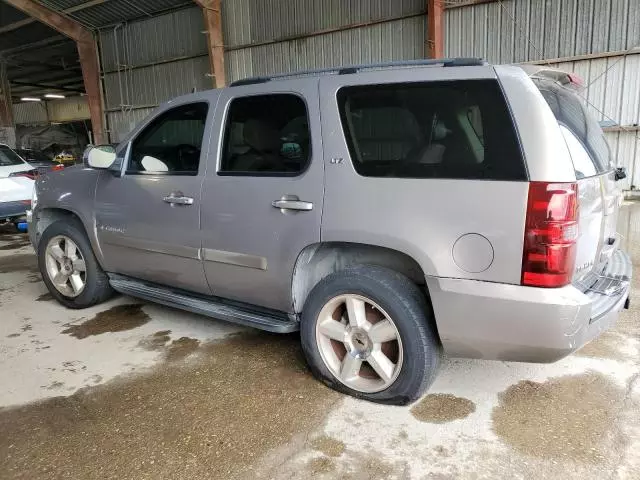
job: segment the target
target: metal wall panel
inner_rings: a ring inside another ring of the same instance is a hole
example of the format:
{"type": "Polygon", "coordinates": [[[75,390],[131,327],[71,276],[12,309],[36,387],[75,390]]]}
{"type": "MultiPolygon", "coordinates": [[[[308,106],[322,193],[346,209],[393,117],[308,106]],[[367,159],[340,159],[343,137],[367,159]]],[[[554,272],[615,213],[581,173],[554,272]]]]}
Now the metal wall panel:
{"type": "Polygon", "coordinates": [[[640,1],[636,0],[504,0],[497,2],[459,7],[445,10],[446,27],[445,52],[447,56],[480,56],[494,63],[509,61],[521,62],[624,50],[640,45],[640,1]],[[507,60],[509,55],[497,52],[496,44],[503,53],[510,42],[513,30],[515,34],[512,60],[507,60]],[[482,31],[487,33],[481,39],[482,31]]]}
{"type": "Polygon", "coordinates": [[[108,30],[102,30],[99,37],[101,53],[102,70],[107,72],[117,70],[119,66],[130,66],[143,65],[175,58],[199,55],[206,55],[208,51],[203,16],[200,8],[195,6],[155,17],[118,26],[108,30]]]}
{"type": "Polygon", "coordinates": [[[49,114],[49,120],[52,122],[65,122],[90,119],[90,114],[87,99],[87,97],[82,97],[72,97],[62,100],[56,100],[47,102],[47,106],[49,114]]]}
{"type": "Polygon", "coordinates": [[[427,3],[423,0],[299,0],[293,2],[288,0],[232,0],[223,2],[223,23],[225,27],[225,44],[230,47],[252,43],[270,41],[286,37],[302,35],[326,29],[332,29],[354,24],[414,14],[423,13],[427,3]]]}
{"type": "Polygon", "coordinates": [[[310,37],[303,40],[292,40],[232,51],[228,53],[228,74],[230,82],[247,76],[273,74],[291,71],[380,61],[425,58],[426,17],[420,16],[310,37]]]}
{"type": "Polygon", "coordinates": [[[129,132],[135,128],[137,124],[143,121],[148,115],[154,111],[154,108],[147,108],[125,111],[108,112],[107,116],[110,136],[112,142],[120,142],[129,132]]]}
{"type": "Polygon", "coordinates": [[[105,104],[107,110],[120,109],[126,109],[131,107],[154,106],[180,95],[212,88],[211,78],[207,76],[210,69],[209,57],[206,56],[124,71],[117,73],[109,73],[104,76],[105,104]]]}
{"type": "Polygon", "coordinates": [[[33,125],[48,124],[48,117],[45,102],[25,102],[13,104],[13,109],[14,121],[16,125],[33,125]]]}

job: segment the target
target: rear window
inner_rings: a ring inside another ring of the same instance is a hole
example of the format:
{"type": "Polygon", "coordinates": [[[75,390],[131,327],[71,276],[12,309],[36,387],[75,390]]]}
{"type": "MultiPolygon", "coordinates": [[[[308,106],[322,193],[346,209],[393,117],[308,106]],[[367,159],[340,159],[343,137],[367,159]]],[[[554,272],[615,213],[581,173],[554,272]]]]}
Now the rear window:
{"type": "MultiPolygon", "coordinates": [[[[601,127],[593,116],[587,111],[585,103],[576,93],[549,80],[541,79],[533,79],[554,114],[558,122],[572,133],[587,151],[596,174],[600,174],[613,169],[612,156],[601,127]]],[[[583,162],[578,166],[575,159],[573,159],[577,178],[584,178],[586,171],[592,169],[586,169],[583,162]]]]}
{"type": "Polygon", "coordinates": [[[5,166],[24,165],[25,162],[12,150],[8,146],[4,145],[0,145],[0,166],[5,166]]]}
{"type": "Polygon", "coordinates": [[[354,167],[360,175],[378,177],[526,180],[526,172],[519,143],[505,99],[495,80],[466,80],[457,81],[356,86],[343,87],[337,92],[342,125],[354,167]]]}

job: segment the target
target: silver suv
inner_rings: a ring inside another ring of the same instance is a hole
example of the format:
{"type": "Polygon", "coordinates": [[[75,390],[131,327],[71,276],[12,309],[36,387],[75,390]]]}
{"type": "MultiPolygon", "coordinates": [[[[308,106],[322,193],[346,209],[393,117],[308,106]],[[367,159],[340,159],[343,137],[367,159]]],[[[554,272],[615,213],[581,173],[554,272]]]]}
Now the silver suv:
{"type": "Polygon", "coordinates": [[[552,362],[573,352],[611,326],[628,299],[631,261],[619,248],[615,224],[622,195],[615,183],[625,172],[616,170],[602,131],[574,90],[574,75],[541,67],[492,66],[474,58],[349,67],[243,80],[226,88],[182,96],[163,105],[116,147],[97,147],[88,152],[88,167],[73,167],[38,179],[30,230],[43,278],[53,296],[70,308],[84,308],[106,300],[114,291],[252,327],[281,333],[299,330],[303,349],[314,375],[334,389],[375,402],[404,405],[418,398],[434,379],[442,355],[517,361],[552,362]]]}

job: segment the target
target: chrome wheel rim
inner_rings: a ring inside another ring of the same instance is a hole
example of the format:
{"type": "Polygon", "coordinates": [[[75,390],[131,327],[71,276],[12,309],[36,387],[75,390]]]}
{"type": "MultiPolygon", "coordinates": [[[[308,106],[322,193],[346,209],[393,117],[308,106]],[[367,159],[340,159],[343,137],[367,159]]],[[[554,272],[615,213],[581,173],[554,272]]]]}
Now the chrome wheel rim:
{"type": "Polygon", "coordinates": [[[76,243],[68,237],[63,235],[58,235],[49,240],[46,248],[45,259],[47,275],[49,279],[58,292],[67,297],[74,298],[81,294],[85,287],[86,283],[86,266],[84,258],[76,243]]]}
{"type": "Polygon", "coordinates": [[[400,334],[393,320],[381,307],[368,298],[354,294],[346,294],[335,297],[328,301],[319,313],[316,323],[316,342],[323,362],[336,379],[349,388],[364,393],[374,393],[384,390],[393,384],[401,371],[403,360],[403,349],[400,334]]]}

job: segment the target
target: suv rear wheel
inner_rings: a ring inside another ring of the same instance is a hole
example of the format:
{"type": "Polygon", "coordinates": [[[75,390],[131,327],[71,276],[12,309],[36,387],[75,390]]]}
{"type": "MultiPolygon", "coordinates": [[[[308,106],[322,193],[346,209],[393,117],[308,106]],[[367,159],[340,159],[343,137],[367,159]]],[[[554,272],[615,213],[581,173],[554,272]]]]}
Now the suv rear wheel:
{"type": "Polygon", "coordinates": [[[332,388],[359,398],[380,403],[403,405],[415,401],[427,388],[435,378],[441,355],[440,343],[433,327],[431,311],[424,295],[409,279],[394,271],[377,266],[359,266],[331,274],[316,285],[307,298],[302,317],[301,332],[303,350],[315,376],[332,388]]]}
{"type": "Polygon", "coordinates": [[[61,303],[70,308],[85,308],[102,302],[109,298],[113,293],[107,276],[98,263],[94,255],[89,241],[82,227],[77,221],[69,220],[55,222],[46,228],[38,245],[38,263],[43,280],[51,294],[61,303]]]}

